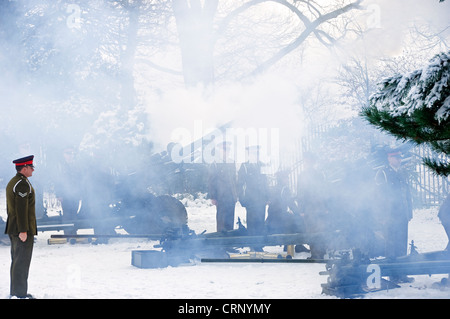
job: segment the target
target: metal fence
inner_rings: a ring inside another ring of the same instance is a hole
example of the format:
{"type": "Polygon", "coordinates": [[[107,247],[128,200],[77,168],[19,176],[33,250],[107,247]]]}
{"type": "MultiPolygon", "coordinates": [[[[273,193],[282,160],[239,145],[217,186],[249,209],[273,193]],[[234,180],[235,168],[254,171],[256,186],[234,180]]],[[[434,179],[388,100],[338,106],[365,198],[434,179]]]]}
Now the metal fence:
{"type": "MultiPolygon", "coordinates": [[[[415,207],[424,207],[439,206],[450,192],[450,179],[436,175],[433,171],[426,166],[422,164],[422,159],[425,157],[434,157],[436,156],[430,148],[424,145],[422,145],[414,148],[411,152],[413,158],[412,160],[414,165],[410,175],[410,181],[413,191],[415,207]]],[[[444,160],[442,156],[440,160],[444,160]]]]}
{"type": "MultiPolygon", "coordinates": [[[[440,206],[443,201],[450,192],[450,177],[443,177],[436,174],[422,163],[423,157],[437,157],[427,145],[413,146],[409,151],[409,157],[407,161],[406,169],[408,170],[413,198],[413,204],[415,208],[426,208],[440,206]]],[[[321,141],[329,146],[330,140],[330,130],[337,128],[332,126],[320,126],[310,130],[309,134],[299,139],[296,144],[296,152],[292,155],[290,159],[285,160],[283,167],[290,170],[290,187],[295,194],[297,182],[297,178],[302,168],[302,158],[305,153],[312,150],[321,141]]],[[[350,133],[348,138],[360,139],[359,144],[366,143],[366,155],[369,155],[369,144],[381,143],[394,140],[382,133],[383,139],[374,132],[367,131],[360,134],[350,133]]],[[[371,164],[374,170],[381,166],[380,162],[373,161],[371,164]]],[[[439,160],[450,160],[441,156],[439,160]]]]}

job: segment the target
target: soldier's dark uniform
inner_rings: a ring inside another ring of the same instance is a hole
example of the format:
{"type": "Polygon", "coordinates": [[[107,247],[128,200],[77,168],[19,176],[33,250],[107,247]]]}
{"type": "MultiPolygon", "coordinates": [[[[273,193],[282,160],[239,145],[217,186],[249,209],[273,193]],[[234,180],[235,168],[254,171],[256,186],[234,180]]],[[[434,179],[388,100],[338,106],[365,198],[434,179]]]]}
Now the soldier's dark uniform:
{"type": "MultiPolygon", "coordinates": [[[[304,216],[305,227],[308,232],[315,233],[325,233],[330,231],[330,217],[328,204],[329,194],[324,173],[314,167],[318,159],[313,154],[307,153],[305,156],[304,170],[298,175],[297,190],[297,199],[304,216]]],[[[318,236],[312,241],[307,243],[310,245],[312,259],[323,259],[330,242],[318,236]]]]}
{"type": "Polygon", "coordinates": [[[445,249],[449,251],[450,249],[450,195],[449,193],[444,201],[439,210],[438,216],[449,240],[449,241],[446,248],[445,249]]]}
{"type": "MultiPolygon", "coordinates": [[[[34,236],[37,235],[37,230],[35,210],[35,192],[27,177],[18,172],[10,181],[7,185],[6,189],[7,211],[8,216],[6,224],[5,233],[8,234],[11,242],[11,263],[10,274],[11,278],[10,295],[22,298],[29,296],[27,292],[28,287],[27,283],[33,248],[34,240],[34,236]],[[24,243],[18,236],[23,232],[27,232],[27,238],[24,243]]],[[[32,156],[13,161],[18,166],[25,163],[32,163],[27,165],[32,165],[33,156],[32,156]]]]}
{"type": "MultiPolygon", "coordinates": [[[[66,224],[72,223],[77,220],[80,201],[82,198],[82,187],[80,182],[81,170],[79,163],[75,161],[74,152],[74,148],[68,147],[64,149],[62,161],[56,165],[54,180],[55,195],[61,201],[62,215],[62,221],[66,224]]],[[[68,228],[64,230],[64,234],[69,235],[73,235],[77,233],[77,229],[75,228],[68,228]]]]}
{"type": "Polygon", "coordinates": [[[408,243],[408,223],[412,218],[412,206],[411,195],[407,179],[405,172],[400,169],[396,170],[389,165],[387,165],[378,171],[375,179],[378,187],[378,214],[377,218],[384,228],[386,245],[386,257],[393,258],[406,255],[408,243]]]}
{"type": "Polygon", "coordinates": [[[247,163],[242,164],[238,173],[238,178],[239,200],[242,206],[246,208],[247,225],[247,229],[250,235],[261,235],[264,233],[265,217],[266,205],[269,197],[267,185],[266,176],[261,173],[261,163],[247,163]]]}
{"type": "Polygon", "coordinates": [[[208,197],[216,201],[217,213],[216,211],[217,228],[217,232],[233,230],[235,213],[235,207],[237,199],[236,186],[236,169],[234,163],[215,163],[210,167],[209,186],[208,197]]]}
{"type": "Polygon", "coordinates": [[[281,171],[276,174],[277,182],[276,186],[271,189],[270,196],[270,202],[267,211],[266,227],[269,234],[284,234],[305,232],[304,220],[294,196],[289,188],[289,174],[285,171],[281,171]]]}

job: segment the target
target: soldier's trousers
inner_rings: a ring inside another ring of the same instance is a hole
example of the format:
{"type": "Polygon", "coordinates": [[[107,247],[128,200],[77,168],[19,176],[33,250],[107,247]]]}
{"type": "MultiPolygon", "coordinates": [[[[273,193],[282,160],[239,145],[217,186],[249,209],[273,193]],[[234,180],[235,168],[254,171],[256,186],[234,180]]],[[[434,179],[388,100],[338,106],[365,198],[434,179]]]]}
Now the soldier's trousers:
{"type": "Polygon", "coordinates": [[[265,211],[266,207],[265,203],[263,204],[257,204],[249,205],[245,206],[246,210],[247,228],[248,234],[252,236],[263,235],[265,228],[265,211]]]}
{"type": "Polygon", "coordinates": [[[218,201],[216,208],[217,209],[216,216],[217,228],[217,232],[233,230],[234,226],[235,211],[235,207],[236,203],[231,201],[232,202],[222,202],[218,201]]]}
{"type": "MultiPolygon", "coordinates": [[[[61,201],[61,205],[63,212],[62,219],[63,223],[67,223],[71,222],[73,223],[77,218],[77,213],[79,206],[80,199],[65,198],[61,201]]],[[[74,235],[77,233],[77,229],[75,227],[73,228],[69,228],[64,230],[64,234],[67,235],[74,235]]]]}
{"type": "Polygon", "coordinates": [[[20,297],[26,297],[28,288],[28,284],[27,283],[33,248],[34,242],[34,236],[29,234],[28,235],[27,240],[23,243],[17,235],[9,235],[11,243],[11,256],[10,281],[10,295],[20,297]]]}
{"type": "MultiPolygon", "coordinates": [[[[263,204],[257,204],[249,205],[245,206],[246,210],[247,227],[247,231],[250,236],[260,236],[264,234],[265,226],[265,203],[263,204]]],[[[256,251],[262,251],[264,245],[255,245],[257,246],[251,247],[256,251]]]]}
{"type": "Polygon", "coordinates": [[[394,258],[406,255],[408,246],[408,221],[402,222],[395,222],[387,226],[385,237],[386,237],[386,257],[390,258],[394,258]]]}

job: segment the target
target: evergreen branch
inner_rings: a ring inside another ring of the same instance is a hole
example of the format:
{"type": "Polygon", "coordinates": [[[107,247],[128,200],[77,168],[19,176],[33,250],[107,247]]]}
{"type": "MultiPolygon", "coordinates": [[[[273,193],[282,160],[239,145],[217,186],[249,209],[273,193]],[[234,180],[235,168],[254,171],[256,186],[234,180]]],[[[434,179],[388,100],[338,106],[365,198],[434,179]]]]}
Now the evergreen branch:
{"type": "MultiPolygon", "coordinates": [[[[448,156],[450,151],[450,51],[436,55],[424,68],[410,72],[404,75],[396,75],[386,79],[382,82],[378,91],[369,98],[369,106],[362,109],[361,114],[369,123],[399,139],[412,141],[417,144],[428,144],[436,154],[444,154],[448,156]]],[[[433,170],[437,175],[450,176],[450,162],[439,162],[430,158],[424,158],[424,164],[433,170]]]]}
{"type": "Polygon", "coordinates": [[[424,165],[425,165],[431,169],[432,171],[438,175],[446,177],[450,175],[450,163],[442,163],[430,158],[424,158],[423,161],[424,165]]]}

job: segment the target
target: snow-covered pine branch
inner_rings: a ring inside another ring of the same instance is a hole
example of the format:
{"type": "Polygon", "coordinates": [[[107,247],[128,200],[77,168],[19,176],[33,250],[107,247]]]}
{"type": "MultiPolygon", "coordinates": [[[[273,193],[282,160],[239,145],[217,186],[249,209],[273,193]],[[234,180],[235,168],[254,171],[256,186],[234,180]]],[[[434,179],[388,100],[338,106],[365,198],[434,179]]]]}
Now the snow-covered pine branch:
{"type": "Polygon", "coordinates": [[[435,114],[435,119],[440,122],[448,119],[450,112],[450,51],[441,53],[432,58],[429,63],[421,69],[413,71],[403,75],[398,75],[385,79],[380,85],[379,91],[373,94],[370,98],[370,105],[377,108],[380,111],[388,111],[392,117],[403,116],[412,116],[415,111],[421,109],[428,109],[435,114]]]}
{"type": "MultiPolygon", "coordinates": [[[[400,139],[412,141],[418,144],[428,144],[437,154],[441,154],[448,158],[450,152],[450,51],[441,53],[432,58],[423,68],[401,75],[395,75],[381,82],[378,91],[369,98],[369,106],[364,108],[361,113],[370,123],[382,130],[386,131],[400,139]]],[[[446,176],[450,175],[450,161],[444,158],[440,163],[430,158],[425,158],[423,163],[438,174],[446,176]]]]}

